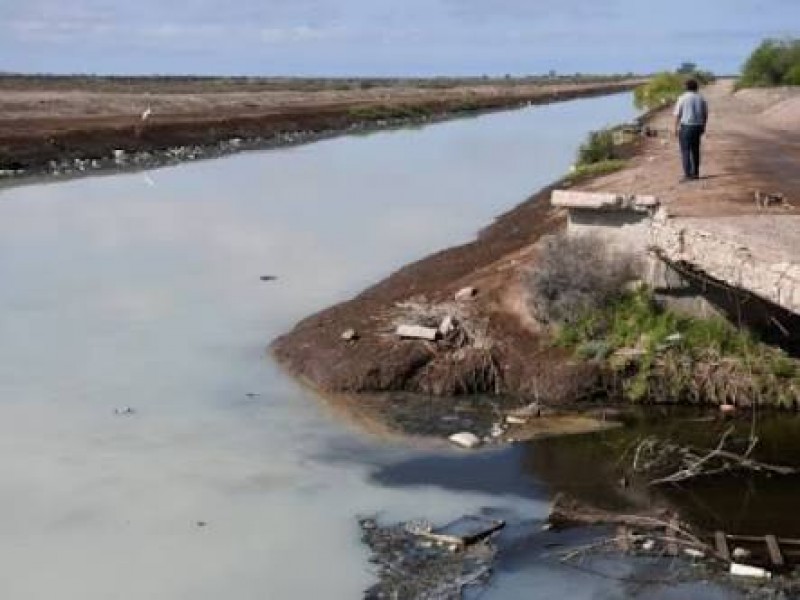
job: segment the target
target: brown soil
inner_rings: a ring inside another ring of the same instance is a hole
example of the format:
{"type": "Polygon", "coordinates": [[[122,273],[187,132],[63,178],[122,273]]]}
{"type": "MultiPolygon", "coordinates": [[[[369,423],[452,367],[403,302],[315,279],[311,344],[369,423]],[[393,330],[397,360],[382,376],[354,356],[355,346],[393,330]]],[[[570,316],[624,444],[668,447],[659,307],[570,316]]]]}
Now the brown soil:
{"type": "MultiPolygon", "coordinates": [[[[289,371],[325,392],[368,392],[399,390],[446,396],[459,393],[502,392],[553,403],[570,402],[592,395],[598,387],[598,372],[552,345],[527,313],[523,281],[535,258],[537,239],[564,227],[565,215],[551,208],[548,199],[553,188],[547,188],[496,220],[472,242],[436,254],[408,266],[354,298],[302,321],[289,333],[272,342],[275,356],[289,371]],[[398,304],[413,298],[420,304],[451,303],[455,292],[466,285],[480,289],[467,311],[472,319],[488,321],[488,337],[494,342],[490,352],[465,352],[442,343],[400,340],[392,332],[398,316],[398,304]],[[345,342],[340,335],[351,327],[359,333],[357,341],[345,342]]],[[[663,132],[659,137],[641,141],[628,169],[578,185],[584,189],[659,195],[673,213],[696,216],[745,215],[761,211],[753,203],[753,190],[779,192],[800,201],[800,131],[769,128],[761,122],[761,113],[781,101],[781,124],[788,122],[786,98],[782,95],[754,110],[749,103],[759,94],[751,91],[744,98],[733,94],[730,82],[722,82],[706,90],[713,117],[705,144],[705,180],[679,185],[679,160],[675,141],[669,134],[672,118],[665,112],[651,116],[650,124],[663,132]]]]}
{"type": "Polygon", "coordinates": [[[329,89],[323,85],[298,84],[291,81],[248,85],[220,80],[179,81],[150,79],[115,82],[87,79],[47,79],[0,77],[0,169],[41,170],[51,161],[109,157],[116,148],[129,152],[162,150],[180,146],[208,146],[233,138],[248,140],[267,139],[288,132],[320,132],[343,131],[355,123],[369,123],[407,115],[436,117],[450,113],[503,108],[528,102],[541,103],[630,89],[638,80],[545,84],[470,85],[455,83],[451,86],[432,87],[423,83],[376,86],[365,89],[329,89]],[[141,116],[149,106],[151,113],[145,121],[141,116]]]}
{"type": "Polygon", "coordinates": [[[438,253],[406,267],[351,300],[328,309],[299,323],[291,332],[272,342],[273,355],[289,370],[324,392],[373,392],[395,390],[447,396],[461,393],[506,392],[553,402],[572,400],[592,392],[597,376],[592,367],[573,360],[550,344],[527,316],[522,281],[535,252],[534,244],[542,235],[559,229],[566,223],[563,215],[550,207],[548,200],[552,188],[546,189],[504,215],[480,233],[475,241],[438,253]],[[494,343],[489,351],[455,349],[444,344],[398,339],[393,333],[398,303],[413,299],[422,304],[451,303],[456,292],[467,285],[479,290],[465,309],[475,321],[487,321],[487,336],[494,343]],[[351,327],[359,333],[359,339],[347,343],[341,334],[351,327]],[[497,370],[494,377],[486,375],[487,363],[497,370]]]}

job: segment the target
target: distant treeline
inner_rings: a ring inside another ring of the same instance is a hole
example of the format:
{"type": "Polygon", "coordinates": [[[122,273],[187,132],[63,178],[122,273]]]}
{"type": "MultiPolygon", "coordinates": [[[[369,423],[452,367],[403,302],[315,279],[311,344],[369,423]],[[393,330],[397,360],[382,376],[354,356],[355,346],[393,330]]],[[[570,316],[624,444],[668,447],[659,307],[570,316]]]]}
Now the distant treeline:
{"type": "Polygon", "coordinates": [[[769,39],[764,41],[750,56],[742,68],[742,73],[738,83],[738,87],[800,86],[800,39],[793,38],[785,39],[769,39]]]}
{"type": "Polygon", "coordinates": [[[605,75],[581,74],[562,75],[553,73],[543,75],[515,76],[433,77],[429,78],[407,77],[333,77],[329,78],[313,77],[193,76],[157,76],[59,75],[0,73],[0,88],[71,89],[94,89],[102,91],[138,92],[158,88],[158,92],[167,92],[260,91],[300,91],[365,90],[375,88],[407,87],[441,89],[468,86],[503,86],[507,85],[614,82],[636,77],[633,73],[605,75]]]}

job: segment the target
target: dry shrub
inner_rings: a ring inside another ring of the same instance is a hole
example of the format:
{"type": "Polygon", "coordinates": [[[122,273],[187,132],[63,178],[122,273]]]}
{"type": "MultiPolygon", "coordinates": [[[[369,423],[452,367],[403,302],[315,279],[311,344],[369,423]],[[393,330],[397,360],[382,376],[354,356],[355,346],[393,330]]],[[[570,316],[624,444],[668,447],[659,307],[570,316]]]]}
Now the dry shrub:
{"type": "Polygon", "coordinates": [[[568,323],[573,322],[589,312],[605,305],[621,294],[626,283],[636,277],[635,259],[628,253],[612,250],[598,237],[590,235],[573,236],[561,234],[543,238],[537,261],[528,278],[529,308],[535,318],[544,323],[568,323]]]}

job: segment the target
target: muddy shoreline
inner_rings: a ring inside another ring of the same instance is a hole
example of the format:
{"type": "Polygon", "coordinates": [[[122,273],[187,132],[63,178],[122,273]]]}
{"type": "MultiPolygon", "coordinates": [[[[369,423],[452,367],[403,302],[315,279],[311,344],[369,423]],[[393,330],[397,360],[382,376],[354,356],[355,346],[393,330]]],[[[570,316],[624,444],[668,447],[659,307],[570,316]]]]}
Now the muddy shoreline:
{"type": "MultiPolygon", "coordinates": [[[[458,88],[438,97],[428,91],[418,97],[398,95],[391,91],[382,96],[360,98],[357,93],[335,102],[309,97],[292,103],[269,105],[269,98],[260,109],[255,101],[247,103],[247,93],[236,96],[239,105],[219,107],[213,104],[203,109],[165,114],[156,111],[145,119],[140,114],[80,115],[71,114],[44,116],[38,114],[0,115],[0,180],[14,181],[43,175],[74,176],[107,170],[135,170],[221,156],[244,150],[256,150],[295,145],[334,137],[424,124],[529,105],[543,104],[630,91],[642,80],[564,85],[512,87],[489,94],[467,90],[460,94],[458,88]]],[[[141,92],[130,101],[147,107],[150,96],[141,92]]],[[[80,106],[70,107],[68,113],[80,110],[80,106]]],[[[0,89],[0,101],[5,90],[0,89]]]]}

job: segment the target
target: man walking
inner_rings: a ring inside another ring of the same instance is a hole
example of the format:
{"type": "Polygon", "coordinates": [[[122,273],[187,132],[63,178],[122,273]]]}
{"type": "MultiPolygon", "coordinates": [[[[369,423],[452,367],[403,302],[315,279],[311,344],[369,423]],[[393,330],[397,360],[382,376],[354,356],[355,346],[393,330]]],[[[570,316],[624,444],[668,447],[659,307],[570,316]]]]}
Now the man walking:
{"type": "Polygon", "coordinates": [[[674,112],[675,118],[675,129],[680,145],[684,175],[683,181],[699,179],[700,165],[700,149],[702,136],[705,132],[708,116],[708,110],[706,101],[698,92],[698,82],[694,79],[689,79],[686,83],[686,92],[680,96],[676,104],[674,112]]]}

